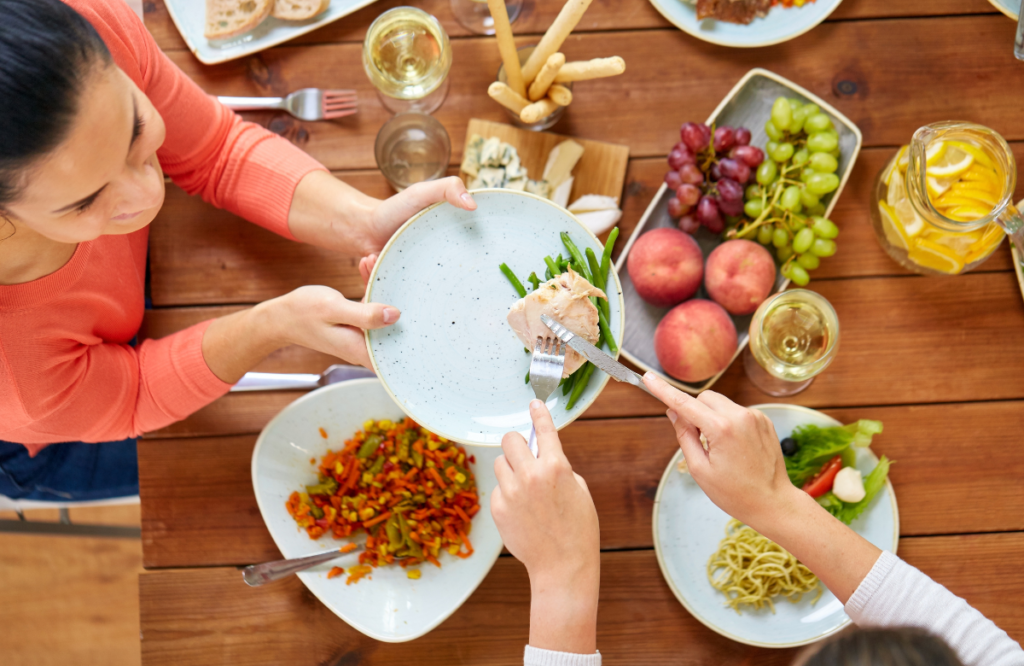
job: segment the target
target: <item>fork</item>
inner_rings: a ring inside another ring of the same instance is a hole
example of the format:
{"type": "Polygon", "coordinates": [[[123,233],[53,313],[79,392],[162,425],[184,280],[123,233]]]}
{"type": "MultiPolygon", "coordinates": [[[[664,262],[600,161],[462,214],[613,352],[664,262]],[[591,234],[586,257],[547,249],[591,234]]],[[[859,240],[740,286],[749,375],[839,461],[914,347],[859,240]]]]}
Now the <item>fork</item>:
{"type": "MultiPolygon", "coordinates": [[[[546,402],[551,393],[557,388],[562,378],[565,359],[566,345],[557,338],[537,336],[530,367],[530,383],[535,393],[537,399],[546,402]]],[[[531,426],[531,430],[528,442],[529,449],[535,458],[539,455],[535,427],[531,426]]]]}
{"type": "Polygon", "coordinates": [[[357,92],[353,90],[327,90],[316,88],[306,88],[294,92],[285,97],[217,97],[221,103],[234,110],[283,110],[300,119],[306,121],[331,120],[355,114],[357,110],[357,92]]]}

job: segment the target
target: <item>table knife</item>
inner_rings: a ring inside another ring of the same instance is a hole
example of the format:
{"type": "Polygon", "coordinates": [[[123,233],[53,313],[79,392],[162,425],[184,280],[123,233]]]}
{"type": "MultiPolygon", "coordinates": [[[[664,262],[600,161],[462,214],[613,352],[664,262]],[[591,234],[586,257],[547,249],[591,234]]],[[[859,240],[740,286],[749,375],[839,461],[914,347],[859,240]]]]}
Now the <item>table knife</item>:
{"type": "Polygon", "coordinates": [[[308,390],[351,379],[375,377],[373,371],[360,366],[355,366],[336,364],[329,367],[321,374],[247,372],[238,383],[231,388],[230,392],[279,390],[308,390]]]}
{"type": "Polygon", "coordinates": [[[583,338],[573,333],[556,320],[545,314],[541,314],[540,319],[558,338],[617,381],[631,384],[643,390],[653,396],[642,380],[641,376],[629,369],[583,338]]]}

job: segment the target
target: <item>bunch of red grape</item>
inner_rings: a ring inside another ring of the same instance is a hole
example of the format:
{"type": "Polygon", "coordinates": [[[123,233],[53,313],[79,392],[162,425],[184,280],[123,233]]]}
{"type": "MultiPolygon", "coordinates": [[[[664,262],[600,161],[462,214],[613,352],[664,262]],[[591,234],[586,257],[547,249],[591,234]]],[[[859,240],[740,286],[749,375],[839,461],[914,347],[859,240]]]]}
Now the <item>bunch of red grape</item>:
{"type": "Polygon", "coordinates": [[[687,121],[680,128],[681,141],[675,145],[668,157],[670,170],[665,177],[665,182],[676,194],[668,202],[668,213],[677,220],[681,230],[693,235],[702,225],[716,235],[725,229],[727,217],[740,217],[743,213],[744,186],[751,181],[753,171],[765,160],[762,149],[749,145],[751,133],[747,128],[724,126],[715,128],[687,121]]]}

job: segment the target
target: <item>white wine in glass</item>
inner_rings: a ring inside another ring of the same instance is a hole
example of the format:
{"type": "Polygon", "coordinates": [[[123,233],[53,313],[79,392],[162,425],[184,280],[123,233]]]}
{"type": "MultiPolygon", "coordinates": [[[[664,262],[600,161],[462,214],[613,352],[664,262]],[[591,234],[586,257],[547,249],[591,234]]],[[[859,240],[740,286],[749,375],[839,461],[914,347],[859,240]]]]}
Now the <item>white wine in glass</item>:
{"type": "Polygon", "coordinates": [[[364,43],[363,56],[364,67],[370,80],[377,89],[385,106],[394,112],[407,111],[432,112],[440,106],[447,92],[452,56],[449,38],[436,18],[421,10],[413,7],[397,7],[380,15],[370,27],[364,43]]]}
{"type": "Polygon", "coordinates": [[[839,321],[834,309],[826,299],[815,292],[802,289],[779,292],[761,304],[751,320],[749,345],[744,357],[744,366],[749,379],[762,391],[773,396],[791,395],[803,390],[831,363],[837,351],[839,338],[839,321]]]}

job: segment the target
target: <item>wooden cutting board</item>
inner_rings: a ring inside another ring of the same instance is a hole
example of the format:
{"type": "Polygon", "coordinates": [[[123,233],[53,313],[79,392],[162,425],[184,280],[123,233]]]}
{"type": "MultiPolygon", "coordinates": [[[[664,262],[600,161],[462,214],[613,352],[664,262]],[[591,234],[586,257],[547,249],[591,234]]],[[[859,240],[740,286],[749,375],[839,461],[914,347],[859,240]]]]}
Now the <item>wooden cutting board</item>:
{"type": "MultiPolygon", "coordinates": [[[[619,200],[620,207],[629,154],[628,146],[567,136],[546,132],[537,132],[520,129],[513,126],[474,118],[468,122],[466,141],[475,133],[485,138],[496,137],[517,149],[522,165],[526,167],[529,177],[536,180],[541,179],[550,151],[561,142],[570,138],[582,145],[585,151],[573,171],[574,181],[569,203],[586,194],[596,194],[615,197],[619,200]]],[[[468,185],[471,178],[461,171],[460,175],[468,185]]]]}

